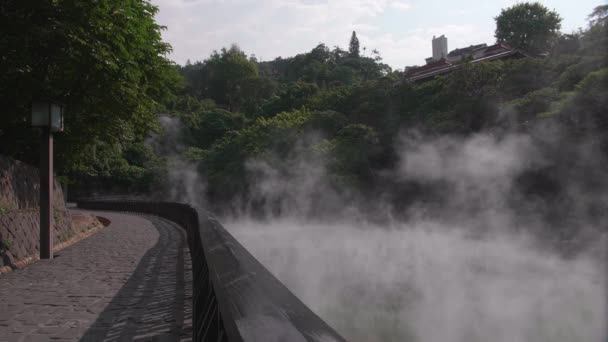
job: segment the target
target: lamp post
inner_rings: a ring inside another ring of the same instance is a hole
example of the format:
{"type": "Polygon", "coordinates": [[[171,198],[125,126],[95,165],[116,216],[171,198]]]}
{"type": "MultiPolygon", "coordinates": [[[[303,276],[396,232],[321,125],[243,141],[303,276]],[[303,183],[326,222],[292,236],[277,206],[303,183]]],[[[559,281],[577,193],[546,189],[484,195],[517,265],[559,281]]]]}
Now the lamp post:
{"type": "Polygon", "coordinates": [[[53,254],[53,181],[53,132],[63,132],[63,106],[59,104],[47,101],[36,101],[32,103],[31,123],[33,127],[38,127],[42,128],[40,159],[40,259],[53,259],[53,254]]]}

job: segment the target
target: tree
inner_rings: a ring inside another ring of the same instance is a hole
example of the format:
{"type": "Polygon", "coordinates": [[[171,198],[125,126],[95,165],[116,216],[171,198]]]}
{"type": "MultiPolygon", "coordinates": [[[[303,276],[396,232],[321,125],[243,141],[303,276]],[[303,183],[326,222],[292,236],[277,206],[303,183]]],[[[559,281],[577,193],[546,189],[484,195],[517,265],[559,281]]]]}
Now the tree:
{"type": "Polygon", "coordinates": [[[90,153],[98,146],[124,146],[138,139],[157,126],[156,115],[166,100],[172,97],[180,81],[176,67],[166,58],[171,49],[161,38],[162,27],[155,22],[154,16],[158,9],[148,1],[123,1],[117,0],[95,1],[5,0],[0,2],[0,20],[3,32],[0,39],[0,103],[4,104],[0,125],[0,152],[25,161],[37,162],[37,132],[27,126],[32,99],[49,98],[65,104],[65,132],[58,135],[56,159],[59,173],[88,169],[92,162],[104,163],[94,158],[103,154],[90,153]]]}
{"type": "Polygon", "coordinates": [[[381,57],[380,53],[377,49],[373,49],[371,55],[372,53],[373,58],[375,62],[379,63],[381,62],[383,58],[381,57]]]}
{"type": "Polygon", "coordinates": [[[560,116],[569,126],[574,127],[582,131],[599,131],[603,136],[604,141],[608,142],[608,137],[604,133],[608,127],[608,98],[606,94],[608,90],[608,68],[604,68],[597,71],[589,73],[576,87],[574,95],[565,103],[560,116]]]}
{"type": "Polygon", "coordinates": [[[201,71],[204,75],[204,86],[206,91],[203,91],[203,96],[214,99],[217,103],[226,105],[232,110],[238,110],[240,105],[240,95],[243,84],[248,79],[257,77],[258,73],[257,66],[254,62],[250,60],[244,52],[236,45],[232,45],[229,49],[222,48],[220,52],[215,51],[204,63],[204,66],[201,71]]]}
{"type": "Polygon", "coordinates": [[[308,99],[312,97],[319,92],[319,87],[314,83],[310,83],[299,81],[287,85],[285,89],[281,92],[271,101],[266,104],[264,111],[268,117],[284,111],[288,111],[302,107],[306,103],[308,99]]]}
{"type": "Polygon", "coordinates": [[[321,43],[319,43],[310,53],[311,58],[322,63],[324,63],[328,61],[331,57],[331,53],[329,49],[325,44],[321,43]]]}
{"type": "Polygon", "coordinates": [[[588,17],[590,27],[591,26],[598,25],[605,26],[608,21],[608,5],[599,5],[601,6],[596,6],[593,11],[588,17]]]}
{"type": "Polygon", "coordinates": [[[359,57],[360,55],[359,45],[359,41],[356,35],[356,31],[353,31],[351,37],[349,47],[349,55],[352,57],[359,57]]]}
{"type": "Polygon", "coordinates": [[[379,141],[377,132],[371,127],[361,124],[349,124],[341,129],[332,140],[326,142],[319,147],[329,154],[329,170],[340,178],[340,181],[346,185],[353,187],[360,188],[371,182],[373,175],[372,165],[371,161],[378,152],[379,141]]]}
{"type": "Polygon", "coordinates": [[[499,42],[504,42],[515,48],[532,53],[542,53],[548,51],[558,36],[561,25],[562,18],[555,11],[551,11],[546,7],[536,1],[535,3],[520,3],[506,9],[502,10],[499,16],[495,18],[496,24],[495,36],[499,42]]]}
{"type": "Polygon", "coordinates": [[[333,62],[337,62],[344,58],[348,56],[347,52],[338,46],[334,46],[334,48],[331,52],[332,56],[332,60],[333,62]]]}

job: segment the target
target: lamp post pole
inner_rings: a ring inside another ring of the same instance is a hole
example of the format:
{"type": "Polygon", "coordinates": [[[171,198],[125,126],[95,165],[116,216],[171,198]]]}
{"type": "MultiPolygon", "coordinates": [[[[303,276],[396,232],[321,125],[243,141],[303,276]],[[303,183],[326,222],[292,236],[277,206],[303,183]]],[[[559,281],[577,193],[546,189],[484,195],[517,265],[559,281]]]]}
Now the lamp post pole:
{"type": "Polygon", "coordinates": [[[34,101],[32,104],[32,110],[31,123],[33,127],[37,127],[42,128],[40,152],[40,223],[40,259],[53,259],[53,245],[54,225],[53,198],[54,183],[53,172],[53,132],[63,132],[63,106],[59,104],[48,101],[34,101]]]}
{"type": "Polygon", "coordinates": [[[54,230],[53,213],[53,154],[53,135],[49,127],[42,128],[40,163],[40,251],[40,259],[53,259],[53,234],[54,230]]]}

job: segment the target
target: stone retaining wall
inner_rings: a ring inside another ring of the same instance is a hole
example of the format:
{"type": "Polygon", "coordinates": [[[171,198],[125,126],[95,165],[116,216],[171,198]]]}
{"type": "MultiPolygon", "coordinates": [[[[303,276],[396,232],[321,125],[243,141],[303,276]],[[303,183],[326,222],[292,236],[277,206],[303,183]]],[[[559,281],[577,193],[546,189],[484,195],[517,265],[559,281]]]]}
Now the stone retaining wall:
{"type": "MultiPolygon", "coordinates": [[[[0,155],[0,268],[4,266],[13,266],[15,261],[38,256],[39,252],[39,173],[38,169],[19,161],[0,155]]],[[[81,230],[73,226],[71,215],[66,209],[63,194],[60,185],[55,181],[54,186],[54,241],[56,245],[66,241],[81,230]]]]}
{"type": "MultiPolygon", "coordinates": [[[[39,176],[39,170],[31,165],[0,155],[0,214],[4,211],[11,210],[37,208],[39,207],[39,191],[40,187],[39,176]]],[[[59,185],[55,180],[54,185],[54,204],[56,208],[65,210],[65,205],[63,193],[59,185]]]]}
{"type": "MultiPolygon", "coordinates": [[[[38,255],[39,251],[39,213],[38,209],[27,209],[10,211],[0,215],[0,242],[3,246],[3,248],[9,251],[15,260],[20,260],[32,256],[38,255]]],[[[71,222],[71,214],[66,210],[55,210],[54,216],[55,220],[54,231],[54,246],[69,239],[77,233],[71,222]]],[[[0,259],[0,267],[9,266],[0,259]]]]}

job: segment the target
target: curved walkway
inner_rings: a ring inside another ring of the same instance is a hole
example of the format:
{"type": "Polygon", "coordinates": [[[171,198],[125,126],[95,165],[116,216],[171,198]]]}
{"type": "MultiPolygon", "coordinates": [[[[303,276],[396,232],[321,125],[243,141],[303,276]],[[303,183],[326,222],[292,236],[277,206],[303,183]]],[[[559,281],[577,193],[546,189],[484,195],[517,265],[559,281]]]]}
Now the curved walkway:
{"type": "Polygon", "coordinates": [[[0,276],[0,341],[158,341],[191,341],[191,322],[192,278],[189,254],[184,231],[172,222],[153,216],[142,216],[103,212],[96,214],[112,220],[110,225],[87,239],[56,253],[55,259],[40,261],[24,269],[0,276]]]}

